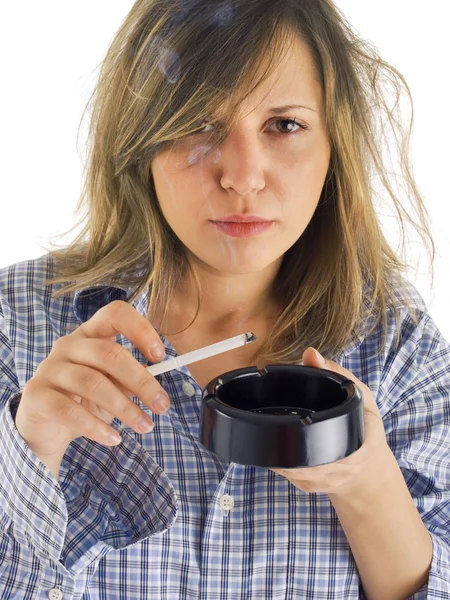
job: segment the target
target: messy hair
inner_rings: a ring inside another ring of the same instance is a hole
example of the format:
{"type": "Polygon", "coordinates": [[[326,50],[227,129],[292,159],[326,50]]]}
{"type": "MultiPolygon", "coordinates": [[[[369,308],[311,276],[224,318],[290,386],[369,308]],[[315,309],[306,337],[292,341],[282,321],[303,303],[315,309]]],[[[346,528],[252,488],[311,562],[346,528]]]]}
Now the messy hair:
{"type": "MultiPolygon", "coordinates": [[[[283,307],[273,324],[270,336],[252,357],[253,361],[282,362],[299,361],[305,348],[312,345],[330,359],[345,348],[354,333],[371,332],[382,320],[383,348],[387,333],[387,312],[397,310],[403,277],[397,277],[408,268],[405,258],[405,220],[418,232],[433,261],[435,249],[428,222],[429,218],[413,177],[409,157],[409,143],[413,122],[413,112],[406,132],[396,114],[403,85],[412,106],[411,92],[402,74],[379,56],[375,47],[358,37],[332,0],[137,0],[116,34],[102,62],[99,78],[86,108],[92,103],[85,177],[77,212],[86,204],[86,212],[73,228],[86,224],[70,246],[49,250],[56,269],[47,283],[64,283],[54,296],[101,283],[131,288],[127,302],[132,303],[144,290],[148,291],[148,320],[159,310],[167,311],[173,293],[184,277],[192,275],[198,296],[197,309],[189,328],[199,313],[202,289],[185,247],[168,224],[159,205],[150,165],[156,154],[192,134],[221,107],[225,107],[225,125],[207,141],[211,150],[221,144],[236,124],[237,107],[265,80],[295,37],[305,43],[312,56],[316,76],[322,88],[323,114],[331,150],[329,167],[315,212],[303,234],[285,253],[273,287],[283,307]],[[393,249],[385,238],[379,220],[382,199],[373,186],[376,177],[387,192],[389,206],[394,205],[401,228],[401,253],[393,249]],[[406,188],[404,197],[397,197],[390,180],[388,167],[382,159],[397,148],[406,188]],[[384,128],[389,124],[394,134],[390,140],[384,128]],[[394,100],[389,104],[389,92],[393,92],[394,100]]],[[[414,307],[406,293],[401,303],[409,307],[414,320],[414,307]]]]}

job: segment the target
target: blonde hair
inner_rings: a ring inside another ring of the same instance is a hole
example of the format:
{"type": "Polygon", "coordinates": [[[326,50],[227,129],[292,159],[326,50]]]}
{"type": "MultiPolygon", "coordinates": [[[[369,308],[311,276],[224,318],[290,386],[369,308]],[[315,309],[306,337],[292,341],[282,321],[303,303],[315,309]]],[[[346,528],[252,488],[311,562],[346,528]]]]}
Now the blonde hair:
{"type": "MultiPolygon", "coordinates": [[[[218,146],[235,124],[236,107],[262,82],[295,35],[308,46],[322,88],[326,129],[331,148],[330,164],[317,209],[303,234],[285,254],[274,287],[284,308],[275,321],[270,336],[253,357],[266,363],[300,361],[304,349],[311,344],[330,359],[348,345],[354,332],[363,333],[370,318],[372,332],[382,318],[383,346],[387,335],[387,310],[397,311],[402,278],[397,276],[408,267],[383,236],[376,212],[372,179],[376,173],[395,206],[402,229],[402,259],[405,251],[405,220],[417,230],[434,261],[435,248],[429,229],[427,213],[413,177],[409,160],[409,142],[413,121],[413,113],[407,133],[395,116],[403,83],[413,107],[410,90],[402,74],[382,59],[373,46],[359,38],[331,0],[207,0],[137,0],[119,29],[103,61],[100,75],[92,96],[87,171],[77,213],[86,201],[87,212],[74,226],[87,222],[72,244],[62,249],[47,249],[56,262],[54,276],[46,282],[69,284],[53,293],[55,297],[98,283],[129,286],[134,290],[127,301],[131,303],[149,286],[148,319],[161,307],[167,309],[173,292],[189,270],[195,279],[200,307],[201,290],[198,278],[187,258],[184,246],[170,228],[159,207],[150,166],[155,153],[198,129],[220,106],[227,106],[227,125],[210,147],[218,146]],[[394,131],[412,210],[406,210],[392,189],[383,159],[382,135],[388,122],[394,131]],[[397,97],[393,108],[387,102],[387,79],[392,85],[397,97]]],[[[414,306],[404,294],[404,302],[414,316],[414,306]]]]}

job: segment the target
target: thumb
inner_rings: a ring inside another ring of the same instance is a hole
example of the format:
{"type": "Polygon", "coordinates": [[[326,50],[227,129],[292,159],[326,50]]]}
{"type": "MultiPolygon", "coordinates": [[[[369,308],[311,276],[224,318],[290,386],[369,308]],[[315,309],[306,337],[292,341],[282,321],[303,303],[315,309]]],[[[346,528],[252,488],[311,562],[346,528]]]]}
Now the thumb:
{"type": "Polygon", "coordinates": [[[325,369],[340,374],[353,381],[361,383],[362,387],[364,384],[355,378],[353,374],[339,364],[331,360],[325,359],[322,356],[317,350],[312,347],[308,347],[303,354],[303,364],[306,366],[311,366],[317,368],[325,369]]]}
{"type": "Polygon", "coordinates": [[[308,347],[304,352],[302,357],[304,366],[311,366],[319,368],[326,368],[326,361],[319,352],[312,347],[308,347]]]}
{"type": "Polygon", "coordinates": [[[356,384],[363,391],[366,405],[370,407],[378,413],[376,402],[370,388],[350,371],[339,364],[331,360],[327,360],[322,357],[319,352],[312,347],[308,347],[303,354],[303,364],[306,366],[311,366],[317,368],[325,369],[342,375],[356,384]]]}

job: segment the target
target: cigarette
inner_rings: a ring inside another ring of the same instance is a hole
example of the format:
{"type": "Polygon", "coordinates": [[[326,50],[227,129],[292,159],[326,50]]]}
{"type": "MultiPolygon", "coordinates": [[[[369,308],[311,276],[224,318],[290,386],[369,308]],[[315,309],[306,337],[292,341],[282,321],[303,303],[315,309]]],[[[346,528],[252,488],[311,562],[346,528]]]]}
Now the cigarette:
{"type": "Polygon", "coordinates": [[[145,368],[153,375],[158,375],[191,363],[197,362],[221,353],[240,347],[256,340],[256,335],[250,332],[233,337],[225,340],[176,357],[150,366],[145,368]]]}

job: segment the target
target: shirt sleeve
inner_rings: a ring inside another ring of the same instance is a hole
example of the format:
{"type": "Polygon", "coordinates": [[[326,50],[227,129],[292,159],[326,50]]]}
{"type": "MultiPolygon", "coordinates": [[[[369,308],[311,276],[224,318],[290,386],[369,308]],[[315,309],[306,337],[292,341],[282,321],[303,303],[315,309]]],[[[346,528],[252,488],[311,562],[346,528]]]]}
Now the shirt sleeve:
{"type": "Polygon", "coordinates": [[[122,436],[122,443],[115,447],[104,447],[84,438],[77,438],[69,447],[63,460],[59,483],[19,435],[14,423],[14,416],[21,396],[14,370],[14,354],[9,341],[5,319],[0,305],[0,585],[3,600],[47,599],[50,590],[59,585],[65,600],[80,598],[100,559],[111,550],[124,548],[149,536],[166,531],[176,518],[178,509],[175,491],[170,481],[160,467],[136,441],[121,428],[118,422],[113,424],[122,436]]]}
{"type": "Polygon", "coordinates": [[[429,532],[433,546],[433,554],[428,583],[407,600],[427,600],[450,597],[450,345],[443,337],[429,314],[420,310],[418,326],[414,325],[408,316],[402,323],[402,341],[399,348],[389,351],[380,387],[382,403],[390,406],[383,418],[388,442],[397,460],[409,490],[424,524],[429,532]]]}

